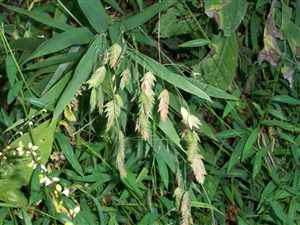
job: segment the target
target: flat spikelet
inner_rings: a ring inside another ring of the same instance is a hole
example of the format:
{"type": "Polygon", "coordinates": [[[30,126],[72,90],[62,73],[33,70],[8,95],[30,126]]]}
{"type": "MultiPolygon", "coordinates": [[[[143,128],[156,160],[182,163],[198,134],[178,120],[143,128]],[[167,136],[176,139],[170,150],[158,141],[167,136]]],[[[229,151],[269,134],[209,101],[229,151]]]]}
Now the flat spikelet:
{"type": "Polygon", "coordinates": [[[190,197],[188,192],[185,192],[182,197],[181,206],[181,208],[180,209],[182,218],[181,225],[188,225],[193,224],[193,222],[191,212],[191,202],[190,197]]]}
{"type": "Polygon", "coordinates": [[[129,83],[131,79],[131,75],[129,69],[125,69],[121,74],[120,89],[123,90],[129,83]]]}
{"type": "Polygon", "coordinates": [[[156,80],[154,75],[152,74],[154,73],[148,72],[144,75],[144,76],[142,80],[142,83],[141,88],[144,93],[148,96],[152,96],[154,95],[153,90],[154,85],[156,80]]]}
{"type": "Polygon", "coordinates": [[[117,165],[120,175],[121,178],[126,177],[127,174],[125,166],[125,138],[123,133],[121,132],[123,131],[119,131],[118,142],[118,148],[117,161],[117,165]]]}
{"type": "Polygon", "coordinates": [[[176,206],[179,210],[181,207],[181,202],[184,192],[184,190],[182,188],[178,187],[177,187],[174,192],[175,199],[176,205],[176,206]]]}
{"type": "Polygon", "coordinates": [[[99,114],[102,114],[104,106],[104,95],[102,86],[100,86],[96,89],[97,91],[97,106],[99,114]]]}
{"type": "Polygon", "coordinates": [[[121,111],[121,107],[123,106],[123,102],[121,97],[119,95],[115,95],[113,100],[110,101],[105,104],[105,111],[107,119],[107,126],[106,130],[110,130],[112,128],[119,116],[121,111]]]}
{"type": "Polygon", "coordinates": [[[140,105],[139,116],[137,123],[136,130],[138,130],[146,141],[149,137],[150,136],[149,131],[149,121],[154,103],[154,93],[153,88],[156,80],[154,76],[151,72],[147,72],[144,76],[142,80],[140,97],[139,98],[140,105]]]}
{"type": "Polygon", "coordinates": [[[200,154],[193,154],[190,160],[191,162],[191,166],[193,170],[195,177],[198,183],[203,184],[205,179],[206,174],[207,175],[203,161],[203,156],[200,154]]]}
{"type": "Polygon", "coordinates": [[[106,73],[106,69],[105,66],[102,66],[98,68],[87,82],[88,86],[89,84],[89,89],[94,88],[96,88],[104,81],[106,73]]]}
{"type": "Polygon", "coordinates": [[[192,169],[195,177],[198,183],[203,184],[205,179],[205,177],[207,174],[203,161],[203,157],[198,151],[199,146],[198,145],[198,136],[196,132],[189,130],[187,130],[184,136],[185,139],[187,143],[187,153],[189,162],[192,169]]]}
{"type": "Polygon", "coordinates": [[[162,121],[166,121],[168,119],[169,105],[169,94],[167,90],[165,89],[160,93],[159,98],[159,103],[158,112],[160,112],[160,117],[162,121]]]}
{"type": "Polygon", "coordinates": [[[96,88],[92,88],[91,94],[90,97],[90,110],[92,113],[95,109],[97,105],[97,93],[96,88]]]}
{"type": "Polygon", "coordinates": [[[200,120],[195,116],[191,114],[183,107],[181,107],[181,114],[183,119],[183,123],[189,128],[192,130],[194,128],[199,128],[199,127],[201,124],[200,120]]]}
{"type": "Polygon", "coordinates": [[[122,47],[117,43],[116,43],[112,45],[110,51],[109,63],[111,68],[114,69],[115,69],[119,61],[119,59],[121,55],[122,51],[122,47]]]}
{"type": "Polygon", "coordinates": [[[144,112],[140,112],[136,126],[136,130],[141,134],[144,140],[148,140],[150,136],[149,127],[149,120],[145,113],[144,112]]]}

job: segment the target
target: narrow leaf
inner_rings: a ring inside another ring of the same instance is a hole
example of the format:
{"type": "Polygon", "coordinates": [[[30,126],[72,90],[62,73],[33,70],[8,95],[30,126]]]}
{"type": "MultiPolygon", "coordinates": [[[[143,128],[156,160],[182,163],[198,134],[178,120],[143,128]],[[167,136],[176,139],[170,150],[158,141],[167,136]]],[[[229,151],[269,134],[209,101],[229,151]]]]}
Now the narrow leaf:
{"type": "Polygon", "coordinates": [[[72,28],[73,27],[69,25],[56,20],[52,18],[46,14],[38,12],[33,11],[29,11],[24,9],[13,6],[5,5],[7,4],[0,3],[0,5],[8,9],[16,12],[17,13],[25,15],[39,22],[49,26],[52,27],[62,30],[67,30],[72,28]]]}
{"type": "Polygon", "coordinates": [[[101,0],[78,0],[78,3],[81,9],[88,20],[89,22],[95,30],[99,33],[105,32],[107,30],[109,22],[109,18],[107,14],[105,9],[100,1],[101,0]]]}
{"type": "Polygon", "coordinates": [[[104,41],[104,37],[102,36],[98,36],[95,40],[91,45],[84,56],[82,58],[76,68],[73,76],[62,95],[59,100],[54,111],[54,118],[58,118],[58,117],[64,109],[66,105],[68,105],[71,101],[74,96],[75,96],[76,92],[87,79],[92,71],[95,60],[99,54],[102,48],[102,45],[104,41]]]}

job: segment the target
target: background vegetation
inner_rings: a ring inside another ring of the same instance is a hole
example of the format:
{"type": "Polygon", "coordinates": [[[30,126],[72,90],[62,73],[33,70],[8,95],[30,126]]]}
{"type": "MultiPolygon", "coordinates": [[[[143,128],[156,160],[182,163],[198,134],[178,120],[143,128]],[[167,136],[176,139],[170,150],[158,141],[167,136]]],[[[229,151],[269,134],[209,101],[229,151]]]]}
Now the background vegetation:
{"type": "Polygon", "coordinates": [[[133,224],[144,225],[191,224],[250,225],[264,224],[300,225],[300,102],[299,98],[300,16],[300,0],[294,0],[130,0],[126,1],[108,0],[0,0],[0,101],[0,212],[0,224],[46,225],[50,224],[99,225],[133,224]]]}

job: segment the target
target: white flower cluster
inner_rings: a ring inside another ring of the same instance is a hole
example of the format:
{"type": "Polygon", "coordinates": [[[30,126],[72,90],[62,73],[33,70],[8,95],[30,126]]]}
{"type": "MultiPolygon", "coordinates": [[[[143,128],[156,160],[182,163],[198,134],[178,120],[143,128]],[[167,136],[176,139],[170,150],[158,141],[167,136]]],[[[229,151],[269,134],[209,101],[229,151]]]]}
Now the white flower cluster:
{"type": "MultiPolygon", "coordinates": [[[[63,195],[67,197],[70,197],[71,193],[74,191],[69,188],[65,187],[64,187],[59,183],[60,181],[61,180],[57,177],[51,177],[48,170],[45,165],[40,165],[41,170],[41,174],[39,176],[39,182],[44,185],[50,187],[54,189],[52,193],[53,193],[53,200],[55,203],[57,212],[64,213],[62,212],[67,213],[69,217],[74,218],[80,211],[80,207],[77,203],[74,208],[68,209],[63,205],[63,202],[61,196],[63,195]]],[[[69,220],[64,224],[71,224],[69,220]]]]}
{"type": "Polygon", "coordinates": [[[16,163],[17,160],[21,160],[30,158],[32,160],[31,161],[28,165],[28,167],[35,169],[39,163],[41,159],[41,158],[38,151],[39,147],[30,142],[25,146],[22,141],[19,141],[17,147],[14,149],[9,145],[5,148],[3,152],[0,152],[0,156],[1,160],[2,163],[7,164],[11,163],[12,164],[16,163]]]}
{"type": "Polygon", "coordinates": [[[48,172],[47,168],[43,165],[41,165],[41,168],[42,172],[39,176],[39,180],[40,184],[44,184],[46,186],[50,186],[54,184],[56,184],[55,186],[55,190],[59,193],[65,195],[67,197],[69,197],[71,190],[67,188],[64,188],[59,184],[60,180],[58,177],[49,177],[47,173],[48,172]]]}

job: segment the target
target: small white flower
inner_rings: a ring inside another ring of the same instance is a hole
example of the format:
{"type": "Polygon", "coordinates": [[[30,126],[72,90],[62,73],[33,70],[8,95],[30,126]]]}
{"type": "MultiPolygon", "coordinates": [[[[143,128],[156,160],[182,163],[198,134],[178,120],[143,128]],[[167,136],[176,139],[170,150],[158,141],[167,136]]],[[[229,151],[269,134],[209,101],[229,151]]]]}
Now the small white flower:
{"type": "Polygon", "coordinates": [[[63,224],[65,225],[75,225],[70,221],[68,221],[63,224]]]}
{"type": "Polygon", "coordinates": [[[45,181],[45,185],[48,186],[52,184],[53,182],[47,177],[45,181]]]}
{"type": "Polygon", "coordinates": [[[43,175],[41,175],[39,180],[40,184],[45,184],[47,186],[51,184],[52,182],[47,176],[43,175]]]}
{"type": "Polygon", "coordinates": [[[37,165],[35,161],[33,159],[28,165],[28,167],[30,167],[34,169],[36,169],[37,165]]]}
{"type": "Polygon", "coordinates": [[[74,214],[77,215],[80,211],[80,206],[76,206],[73,210],[74,214]]]}
{"type": "Polygon", "coordinates": [[[195,128],[199,128],[199,125],[201,125],[201,123],[199,119],[195,116],[191,114],[183,107],[181,107],[181,114],[183,118],[183,123],[188,126],[192,131],[194,127],[195,128]]]}
{"type": "MultiPolygon", "coordinates": [[[[21,141],[19,141],[18,144],[19,147],[24,147],[23,142],[21,141]]],[[[20,133],[21,133],[21,132],[20,131],[20,133]]]]}
{"type": "Polygon", "coordinates": [[[33,145],[32,148],[33,151],[35,151],[39,149],[39,146],[33,145]]]}
{"type": "Polygon", "coordinates": [[[29,143],[28,144],[28,149],[32,149],[33,145],[31,142],[29,143]]]}
{"type": "Polygon", "coordinates": [[[17,152],[19,156],[23,156],[24,155],[24,151],[21,147],[20,149],[17,149],[17,152]]]}
{"type": "Polygon", "coordinates": [[[41,168],[44,172],[47,172],[47,167],[46,169],[45,164],[44,166],[42,163],[41,168]]]}
{"type": "Polygon", "coordinates": [[[69,197],[70,193],[70,190],[67,188],[65,188],[62,193],[66,196],[69,197]]]}
{"type": "Polygon", "coordinates": [[[61,192],[62,190],[62,186],[59,184],[57,184],[56,187],[55,187],[58,192],[61,192]]]}
{"type": "Polygon", "coordinates": [[[46,176],[41,174],[39,176],[39,180],[40,184],[44,183],[45,181],[46,176]]]}
{"type": "Polygon", "coordinates": [[[61,180],[57,177],[53,177],[52,180],[54,182],[59,182],[61,180]]]}
{"type": "Polygon", "coordinates": [[[33,126],[33,122],[31,121],[30,120],[28,124],[31,128],[33,126]]]}

